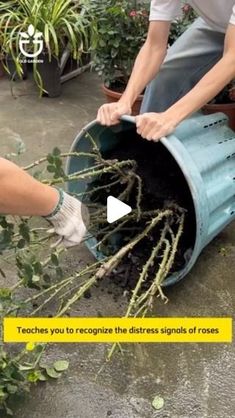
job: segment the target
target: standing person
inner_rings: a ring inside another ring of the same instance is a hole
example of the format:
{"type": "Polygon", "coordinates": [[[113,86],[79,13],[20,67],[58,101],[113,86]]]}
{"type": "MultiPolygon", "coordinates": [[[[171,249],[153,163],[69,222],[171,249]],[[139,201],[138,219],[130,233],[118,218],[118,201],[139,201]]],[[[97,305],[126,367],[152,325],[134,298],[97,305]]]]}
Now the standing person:
{"type": "Polygon", "coordinates": [[[123,114],[131,114],[131,108],[138,95],[147,87],[145,93],[140,115],[136,117],[137,132],[144,138],[148,140],[157,140],[172,133],[179,123],[199,109],[218,94],[235,76],[235,0],[194,0],[188,1],[200,17],[179,37],[172,47],[167,50],[171,21],[180,15],[181,7],[181,0],[152,0],[151,4],[149,29],[147,39],[136,59],[130,80],[124,93],[118,103],[105,104],[98,109],[97,119],[101,124],[109,126],[117,123],[123,114]]]}
{"type": "Polygon", "coordinates": [[[55,232],[61,237],[61,241],[66,247],[70,247],[80,243],[86,232],[86,228],[82,214],[86,220],[88,216],[86,209],[80,202],[63,191],[41,183],[33,178],[23,170],[11,162],[0,157],[0,214],[4,214],[24,216],[41,216],[48,220],[53,225],[55,232]]]}

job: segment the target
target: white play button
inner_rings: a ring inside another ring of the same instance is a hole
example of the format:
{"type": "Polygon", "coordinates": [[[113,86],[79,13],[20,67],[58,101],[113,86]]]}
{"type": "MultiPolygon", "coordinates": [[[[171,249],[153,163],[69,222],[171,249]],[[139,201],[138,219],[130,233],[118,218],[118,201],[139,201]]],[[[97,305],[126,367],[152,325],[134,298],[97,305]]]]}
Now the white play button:
{"type": "Polygon", "coordinates": [[[132,211],[132,208],[128,205],[124,203],[118,199],[112,196],[109,196],[107,199],[107,219],[108,223],[112,223],[123,217],[128,214],[132,211]]]}

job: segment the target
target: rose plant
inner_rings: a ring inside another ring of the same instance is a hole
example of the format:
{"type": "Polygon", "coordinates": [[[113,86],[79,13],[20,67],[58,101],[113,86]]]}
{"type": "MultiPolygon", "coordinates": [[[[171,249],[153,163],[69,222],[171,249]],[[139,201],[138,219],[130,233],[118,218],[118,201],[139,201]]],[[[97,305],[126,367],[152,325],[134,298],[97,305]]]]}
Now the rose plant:
{"type": "Polygon", "coordinates": [[[94,68],[102,78],[106,87],[115,87],[122,91],[125,87],[128,81],[136,55],[145,41],[148,28],[148,10],[146,7],[146,3],[142,2],[131,1],[121,0],[108,0],[103,4],[96,0],[93,2],[93,13],[97,16],[98,34],[97,46],[94,55],[94,68]]]}

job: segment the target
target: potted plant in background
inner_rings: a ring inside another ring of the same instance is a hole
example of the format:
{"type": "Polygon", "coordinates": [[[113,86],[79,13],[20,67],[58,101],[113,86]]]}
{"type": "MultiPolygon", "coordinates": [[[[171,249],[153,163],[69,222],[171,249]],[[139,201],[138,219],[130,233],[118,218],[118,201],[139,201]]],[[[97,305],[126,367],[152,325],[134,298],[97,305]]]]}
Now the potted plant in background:
{"type": "MultiPolygon", "coordinates": [[[[0,24],[0,78],[4,76],[5,73],[4,68],[4,56],[2,48],[3,40],[3,33],[5,28],[6,27],[1,25],[4,23],[0,24]]],[[[14,0],[8,0],[10,1],[0,2],[0,15],[1,15],[10,7],[14,7],[16,3],[16,1],[14,0]]],[[[7,21],[6,24],[7,26],[7,21]]]]}
{"type": "Polygon", "coordinates": [[[2,42],[2,31],[0,27],[0,78],[3,77],[4,74],[3,61],[2,46],[1,48],[2,42]]]}
{"type": "MultiPolygon", "coordinates": [[[[119,100],[126,86],[131,73],[136,56],[146,38],[149,24],[149,12],[148,8],[149,4],[145,1],[107,0],[104,5],[95,0],[92,2],[93,12],[97,18],[98,32],[97,46],[94,55],[94,68],[102,78],[103,82],[102,88],[108,102],[111,102],[119,100]]],[[[170,46],[187,28],[195,19],[196,15],[192,8],[186,3],[182,8],[182,16],[172,23],[169,39],[170,46]]],[[[137,100],[132,110],[133,115],[138,114],[143,96],[141,95],[137,100]]]]}
{"type": "Polygon", "coordinates": [[[2,62],[2,58],[0,54],[0,78],[4,76],[4,70],[2,62]]]}
{"type": "Polygon", "coordinates": [[[197,15],[192,7],[187,3],[186,2],[183,6],[182,4],[181,12],[181,16],[173,21],[171,25],[171,27],[168,42],[170,47],[183,33],[194,21],[198,16],[197,15]]]}
{"type": "MultiPolygon", "coordinates": [[[[23,71],[23,63],[32,61],[25,58],[20,49],[20,41],[23,33],[28,35],[33,40],[38,33],[42,33],[43,43],[43,50],[36,60],[32,60],[33,74],[35,80],[40,90],[41,95],[44,91],[51,97],[55,97],[61,94],[60,71],[59,61],[64,49],[69,46],[70,52],[73,59],[78,60],[84,50],[87,46],[87,40],[91,38],[92,28],[92,22],[83,5],[87,5],[89,1],[55,0],[51,1],[41,0],[20,0],[16,2],[12,1],[6,9],[5,2],[0,1],[0,27],[2,27],[2,50],[6,58],[6,67],[9,73],[7,57],[11,57],[14,62],[16,72],[22,79],[23,71]]],[[[33,41],[26,46],[26,51],[31,54],[35,51],[33,41]]]]}
{"type": "MultiPolygon", "coordinates": [[[[102,3],[96,0],[92,2],[93,12],[97,19],[97,43],[94,55],[94,68],[102,78],[103,82],[103,91],[108,102],[119,100],[128,82],[136,55],[143,44],[146,38],[148,26],[148,10],[146,10],[146,2],[139,1],[113,0],[108,0],[102,3]]],[[[140,96],[133,109],[134,114],[138,113],[142,97],[140,96]]]]}
{"type": "MultiPolygon", "coordinates": [[[[0,45],[0,78],[4,76],[4,72],[3,61],[3,56],[1,50],[1,44],[0,45]]],[[[1,42],[1,39],[0,41],[1,42]]]]}

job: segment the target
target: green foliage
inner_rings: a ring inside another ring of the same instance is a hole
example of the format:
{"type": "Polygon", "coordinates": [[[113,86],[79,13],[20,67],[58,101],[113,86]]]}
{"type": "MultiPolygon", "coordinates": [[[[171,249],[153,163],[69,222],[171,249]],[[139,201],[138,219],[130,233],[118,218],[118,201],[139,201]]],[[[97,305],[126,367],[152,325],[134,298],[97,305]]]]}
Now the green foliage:
{"type": "MultiPolygon", "coordinates": [[[[14,62],[18,76],[22,78],[24,71],[24,66],[25,58],[20,51],[19,42],[22,32],[27,32],[29,25],[33,25],[35,29],[43,34],[44,46],[44,53],[48,54],[50,61],[52,56],[59,59],[66,45],[68,44],[73,58],[78,60],[81,56],[82,52],[87,51],[94,40],[95,26],[91,19],[88,9],[89,1],[85,0],[79,2],[75,2],[71,0],[21,0],[17,1],[0,1],[0,26],[1,30],[0,41],[2,52],[6,58],[11,57],[14,62]]],[[[41,79],[35,63],[34,68],[34,78],[42,91],[41,79]]],[[[27,52],[32,53],[34,47],[31,42],[28,46],[27,52]]]]}
{"type": "Polygon", "coordinates": [[[193,9],[190,5],[186,3],[182,7],[182,16],[174,21],[172,23],[169,38],[169,45],[172,45],[194,21],[197,17],[197,16],[193,9]]]}
{"type": "MultiPolygon", "coordinates": [[[[135,247],[143,240],[150,242],[152,247],[141,265],[139,275],[124,317],[143,316],[152,308],[153,297],[160,296],[163,301],[167,300],[161,289],[161,285],[173,267],[179,241],[183,232],[185,211],[175,204],[170,208],[146,211],[142,205],[144,189],[141,178],[136,172],[136,160],[105,160],[92,137],[87,133],[86,139],[93,145],[90,152],[74,152],[63,155],[57,147],[50,154],[27,166],[24,170],[30,170],[40,166],[46,184],[62,184],[69,181],[83,181],[89,178],[92,188],[92,180],[96,181],[105,175],[102,185],[96,184],[93,190],[89,189],[83,194],[88,196],[92,209],[90,219],[90,230],[98,238],[97,249],[104,243],[108,246],[113,234],[121,234],[129,229],[128,240],[122,244],[111,254],[74,272],[68,277],[63,277],[59,256],[64,250],[63,246],[54,247],[50,246],[53,233],[47,226],[36,227],[29,218],[0,217],[0,233],[3,255],[0,260],[9,264],[18,277],[18,281],[8,288],[0,288],[0,327],[5,316],[11,317],[22,314],[33,317],[39,312],[49,315],[45,308],[50,309],[50,314],[59,317],[69,312],[72,306],[88,293],[90,289],[107,275],[111,274],[125,258],[129,259],[135,247]],[[90,198],[92,192],[97,198],[97,193],[108,187],[116,192],[119,184],[117,197],[128,202],[131,195],[136,199],[136,209],[126,217],[125,222],[107,229],[106,215],[106,202],[98,201],[96,205],[90,198]],[[58,179],[58,172],[62,167],[62,157],[71,157],[76,158],[89,157],[92,162],[91,166],[58,179]],[[156,227],[161,233],[155,245],[151,234],[156,227]],[[57,178],[46,179],[45,175],[50,166],[49,172],[57,178]],[[141,287],[148,277],[148,287],[141,287]],[[133,222],[138,224],[138,228],[133,227],[133,222]]],[[[8,352],[0,338],[0,398],[0,407],[4,407],[10,414],[8,399],[16,394],[28,390],[31,384],[51,378],[56,379],[68,368],[68,362],[61,360],[55,362],[53,366],[41,363],[42,348],[29,342],[22,351],[17,344],[18,353],[14,354],[10,347],[8,352]]],[[[110,351],[108,357],[110,359],[115,349],[115,344],[110,351]]],[[[1,266],[0,275],[7,276],[1,266]]]]}
{"type": "Polygon", "coordinates": [[[143,44],[146,37],[148,25],[148,11],[145,6],[144,2],[138,2],[138,7],[135,1],[117,0],[108,0],[102,3],[96,0],[92,2],[93,4],[93,12],[97,18],[98,32],[98,36],[97,45],[94,56],[95,64],[95,68],[99,75],[103,78],[105,85],[110,86],[117,81],[122,85],[126,84],[130,75],[134,60],[140,48],[143,44]]]}
{"type": "MultiPolygon", "coordinates": [[[[132,70],[135,59],[146,38],[149,24],[148,17],[149,10],[145,0],[140,2],[123,0],[109,0],[102,2],[95,0],[92,3],[98,26],[98,34],[97,45],[94,56],[95,64],[95,69],[102,78],[106,86],[110,87],[114,84],[124,90],[132,70]]],[[[188,5],[184,5],[182,9],[182,17],[172,23],[169,41],[170,45],[177,39],[194,20],[196,16],[192,8],[188,5]]]]}
{"type": "Polygon", "coordinates": [[[35,382],[39,381],[40,367],[38,363],[44,350],[44,345],[37,345],[34,350],[29,352],[26,348],[22,349],[22,350],[19,354],[15,355],[10,354],[5,351],[1,345],[0,348],[0,410],[3,409],[10,415],[12,415],[12,413],[8,406],[8,401],[10,397],[17,394],[21,394],[24,392],[29,390],[29,385],[31,382],[35,382]],[[34,379],[32,377],[34,373],[34,379]]]}
{"type": "Polygon", "coordinates": [[[64,169],[63,168],[63,164],[60,155],[61,153],[59,149],[58,148],[54,148],[53,152],[48,154],[47,159],[48,162],[47,169],[48,172],[53,174],[53,176],[56,180],[56,178],[65,177],[64,169]]]}
{"type": "MultiPolygon", "coordinates": [[[[15,354],[15,349],[13,350],[3,343],[1,334],[0,341],[0,412],[3,408],[10,416],[12,414],[8,402],[12,396],[23,394],[25,391],[29,391],[30,385],[41,381],[45,381],[49,378],[59,378],[68,367],[69,363],[64,360],[56,361],[53,366],[40,364],[40,360],[46,346],[29,343],[22,350],[17,346],[17,354],[15,354]]],[[[26,248],[22,250],[18,248],[17,242],[13,241],[11,247],[15,246],[15,261],[17,268],[20,281],[12,288],[0,288],[0,325],[1,329],[4,316],[15,316],[20,309],[27,309],[28,314],[36,307],[29,302],[21,301],[15,298],[13,290],[21,285],[29,288],[38,290],[45,289],[50,285],[51,281],[47,269],[54,271],[57,277],[62,271],[59,265],[59,260],[57,254],[54,249],[49,258],[44,263],[40,260],[40,254],[36,255],[30,249],[30,241],[26,244],[26,248]]],[[[23,229],[22,233],[28,235],[24,222],[20,225],[19,229],[23,229]]],[[[2,270],[1,273],[5,275],[2,270]]]]}
{"type": "Polygon", "coordinates": [[[62,374],[62,372],[68,369],[69,363],[66,361],[57,361],[51,366],[46,366],[41,363],[41,358],[45,350],[45,344],[36,344],[28,343],[17,355],[12,355],[12,353],[8,353],[3,349],[3,345],[0,344],[0,411],[3,410],[9,415],[13,415],[8,405],[8,402],[12,396],[24,394],[24,392],[29,391],[30,385],[41,381],[45,381],[51,378],[59,378],[62,374]]]}
{"type": "MultiPolygon", "coordinates": [[[[26,310],[29,316],[37,306],[30,301],[21,300],[16,296],[14,291],[21,286],[38,291],[45,291],[51,284],[52,277],[60,279],[62,275],[57,249],[51,248],[47,254],[47,258],[43,260],[44,245],[51,239],[52,235],[47,232],[48,228],[39,228],[32,226],[32,222],[30,218],[22,218],[6,216],[0,216],[0,249],[2,265],[5,261],[14,267],[19,280],[12,288],[0,288],[0,330],[2,330],[2,324],[4,316],[16,316],[20,309],[26,310]]],[[[52,365],[46,365],[41,362],[46,346],[43,344],[28,343],[23,349],[18,344],[17,349],[3,343],[1,332],[0,337],[0,416],[3,409],[9,416],[13,414],[9,406],[9,400],[17,395],[23,394],[30,389],[30,385],[45,381],[51,378],[56,379],[62,376],[63,372],[68,369],[69,363],[64,360],[58,360],[52,365]]],[[[44,160],[56,169],[53,171],[54,177],[60,176],[64,174],[62,167],[61,154],[59,149],[55,148],[52,153],[48,155],[44,160]]],[[[6,274],[1,266],[0,270],[0,274],[5,280],[6,274]]]]}
{"type": "Polygon", "coordinates": [[[3,216],[0,216],[0,254],[6,247],[11,245],[11,241],[13,237],[14,233],[14,223],[3,216]]]}

